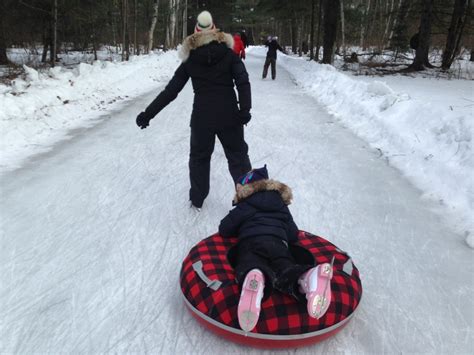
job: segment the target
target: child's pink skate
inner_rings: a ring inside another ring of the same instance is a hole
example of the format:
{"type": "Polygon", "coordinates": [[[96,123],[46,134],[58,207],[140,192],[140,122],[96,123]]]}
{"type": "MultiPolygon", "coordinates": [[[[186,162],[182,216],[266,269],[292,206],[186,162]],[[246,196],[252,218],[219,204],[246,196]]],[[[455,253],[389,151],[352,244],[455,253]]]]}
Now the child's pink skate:
{"type": "Polygon", "coordinates": [[[238,317],[240,328],[246,332],[250,332],[256,325],[260,314],[262,296],[263,298],[264,282],[265,282],[263,273],[258,269],[253,269],[248,272],[243,283],[242,289],[238,306],[238,317]]]}
{"type": "Polygon", "coordinates": [[[298,281],[301,292],[306,294],[307,304],[307,309],[309,316],[319,319],[326,313],[331,301],[331,287],[330,283],[333,273],[331,264],[327,263],[324,263],[309,270],[300,277],[298,281]]]}

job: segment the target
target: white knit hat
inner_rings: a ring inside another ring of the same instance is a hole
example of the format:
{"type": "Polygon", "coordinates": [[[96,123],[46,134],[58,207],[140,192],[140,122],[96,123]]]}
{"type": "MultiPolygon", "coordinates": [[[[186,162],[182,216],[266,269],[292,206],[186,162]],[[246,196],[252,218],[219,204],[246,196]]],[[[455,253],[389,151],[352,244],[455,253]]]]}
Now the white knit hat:
{"type": "Polygon", "coordinates": [[[199,15],[198,14],[197,21],[194,32],[199,32],[208,30],[215,29],[215,27],[211,14],[207,11],[203,11],[199,15]]]}

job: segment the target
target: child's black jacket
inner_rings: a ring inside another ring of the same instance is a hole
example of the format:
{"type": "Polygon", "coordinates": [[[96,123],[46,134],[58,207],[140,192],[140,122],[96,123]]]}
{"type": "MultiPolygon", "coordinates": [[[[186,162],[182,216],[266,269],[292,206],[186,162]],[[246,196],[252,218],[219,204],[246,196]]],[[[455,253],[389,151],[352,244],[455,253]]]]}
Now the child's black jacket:
{"type": "Polygon", "coordinates": [[[291,203],[292,195],[291,189],[286,185],[280,182],[273,180],[262,180],[245,185],[238,191],[234,199],[236,206],[221,222],[219,228],[219,234],[225,237],[234,236],[238,236],[239,242],[247,238],[262,236],[274,236],[287,242],[292,243],[297,241],[298,229],[287,206],[291,203]]]}

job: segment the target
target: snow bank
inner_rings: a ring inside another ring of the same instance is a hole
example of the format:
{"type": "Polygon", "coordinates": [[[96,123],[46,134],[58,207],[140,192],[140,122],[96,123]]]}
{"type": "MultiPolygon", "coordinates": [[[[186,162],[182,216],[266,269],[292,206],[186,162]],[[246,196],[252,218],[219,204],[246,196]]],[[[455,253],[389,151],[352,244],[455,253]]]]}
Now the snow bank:
{"type": "Polygon", "coordinates": [[[176,51],[135,57],[128,62],[107,62],[97,61],[92,64],[81,63],[75,69],[67,69],[63,67],[56,67],[44,72],[40,72],[25,66],[26,74],[25,78],[15,80],[12,86],[0,85],[0,130],[1,134],[0,151],[0,170],[5,171],[19,167],[31,155],[49,150],[53,144],[68,137],[71,130],[96,124],[98,119],[104,116],[104,109],[110,110],[120,103],[149,91],[170,78],[179,63],[176,51]]]}
{"type": "MultiPolygon", "coordinates": [[[[450,214],[459,230],[472,235],[467,244],[472,245],[474,206],[474,158],[472,153],[473,119],[473,85],[471,81],[459,80],[455,81],[391,76],[380,79],[361,77],[354,78],[339,72],[334,67],[280,54],[277,65],[282,65],[290,72],[297,84],[314,97],[345,125],[383,154],[389,163],[401,170],[426,196],[437,200],[448,209],[450,214]]],[[[262,47],[251,48],[252,55],[264,56],[266,52],[262,47]]]]}

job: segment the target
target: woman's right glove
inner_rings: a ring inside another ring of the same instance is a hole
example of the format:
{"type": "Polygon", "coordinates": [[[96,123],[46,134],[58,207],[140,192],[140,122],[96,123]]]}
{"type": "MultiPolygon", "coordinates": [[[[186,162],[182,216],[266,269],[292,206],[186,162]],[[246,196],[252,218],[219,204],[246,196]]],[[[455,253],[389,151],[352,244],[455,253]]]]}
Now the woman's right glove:
{"type": "Polygon", "coordinates": [[[240,110],[238,113],[238,118],[240,122],[242,125],[246,125],[251,119],[251,115],[249,111],[247,110],[240,110]]]}
{"type": "Polygon", "coordinates": [[[136,120],[136,124],[142,129],[143,129],[149,126],[149,121],[150,123],[151,118],[148,117],[145,112],[141,112],[137,117],[136,120]]]}

